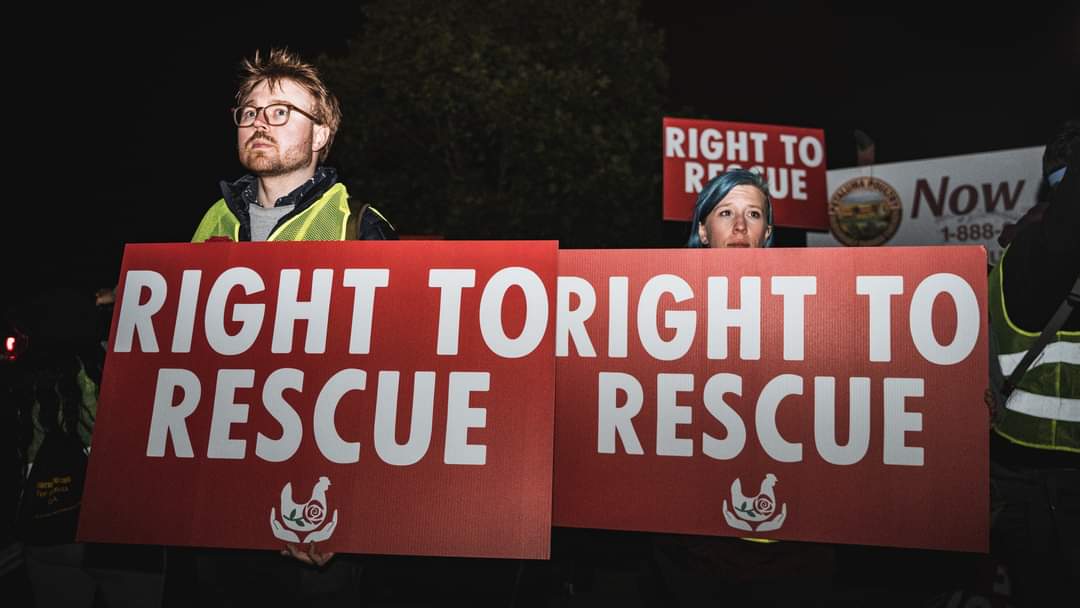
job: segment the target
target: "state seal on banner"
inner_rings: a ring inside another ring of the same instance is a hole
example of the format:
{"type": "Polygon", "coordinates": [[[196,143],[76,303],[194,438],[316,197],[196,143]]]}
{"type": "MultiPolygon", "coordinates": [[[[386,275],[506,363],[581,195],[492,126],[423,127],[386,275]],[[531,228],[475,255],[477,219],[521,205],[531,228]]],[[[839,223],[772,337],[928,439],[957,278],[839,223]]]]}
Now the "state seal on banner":
{"type": "Polygon", "coordinates": [[[834,191],[829,201],[828,209],[830,230],[836,239],[847,246],[876,246],[887,242],[895,235],[902,217],[900,197],[894,188],[883,180],[870,176],[862,176],[847,181],[834,191]]]}

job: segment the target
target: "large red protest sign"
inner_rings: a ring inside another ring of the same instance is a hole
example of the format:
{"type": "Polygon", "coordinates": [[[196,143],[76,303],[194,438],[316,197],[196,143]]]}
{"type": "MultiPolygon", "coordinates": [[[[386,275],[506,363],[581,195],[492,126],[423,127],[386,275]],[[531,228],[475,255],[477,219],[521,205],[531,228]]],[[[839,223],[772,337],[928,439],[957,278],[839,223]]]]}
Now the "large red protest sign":
{"type": "Polygon", "coordinates": [[[982,396],[987,376],[985,320],[985,251],[981,248],[921,248],[738,250],[560,251],[559,310],[556,337],[558,385],[553,525],[966,550],[987,549],[987,415],[982,396]]]}
{"type": "Polygon", "coordinates": [[[557,251],[554,242],[464,243],[342,243],[130,245],[125,254],[80,523],[80,540],[279,549],[286,542],[317,542],[321,551],[544,558],[549,549],[554,371],[552,332],[557,251]]]}
{"type": "Polygon", "coordinates": [[[743,168],[762,174],[769,185],[773,206],[775,225],[781,226],[827,230],[829,226],[827,207],[825,144],[824,130],[785,126],[672,118],[664,117],[663,122],[663,191],[663,218],[667,220],[691,220],[695,200],[705,183],[713,177],[730,169],[743,168]]]}

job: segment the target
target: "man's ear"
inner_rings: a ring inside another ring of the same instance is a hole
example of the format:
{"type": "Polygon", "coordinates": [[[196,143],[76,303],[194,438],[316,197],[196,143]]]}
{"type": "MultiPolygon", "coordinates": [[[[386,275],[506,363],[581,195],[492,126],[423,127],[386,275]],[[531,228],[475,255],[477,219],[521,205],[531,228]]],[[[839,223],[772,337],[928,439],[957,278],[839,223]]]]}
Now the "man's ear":
{"type": "Polygon", "coordinates": [[[328,143],[330,134],[330,129],[325,125],[315,125],[312,140],[312,152],[320,152],[328,143]]]}

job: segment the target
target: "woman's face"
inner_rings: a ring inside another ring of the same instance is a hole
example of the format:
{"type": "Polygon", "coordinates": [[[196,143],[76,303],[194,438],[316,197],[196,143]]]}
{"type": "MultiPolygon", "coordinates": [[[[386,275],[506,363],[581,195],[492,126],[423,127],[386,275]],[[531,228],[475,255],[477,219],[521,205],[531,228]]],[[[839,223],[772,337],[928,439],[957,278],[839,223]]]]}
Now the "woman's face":
{"type": "Polygon", "coordinates": [[[767,220],[764,194],[755,187],[748,185],[738,185],[729,192],[699,224],[699,237],[705,246],[711,248],[740,247],[763,247],[771,233],[771,226],[767,226],[767,220]]]}

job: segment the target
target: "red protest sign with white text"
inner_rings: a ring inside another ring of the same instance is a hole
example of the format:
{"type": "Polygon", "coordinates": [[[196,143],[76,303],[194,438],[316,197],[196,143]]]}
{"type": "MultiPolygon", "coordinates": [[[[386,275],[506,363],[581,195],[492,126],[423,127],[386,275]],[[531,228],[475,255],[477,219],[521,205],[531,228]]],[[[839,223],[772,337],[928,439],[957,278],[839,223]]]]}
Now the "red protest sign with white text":
{"type": "Polygon", "coordinates": [[[223,243],[127,246],[81,515],[79,538],[84,541],[281,549],[285,542],[316,542],[318,550],[372,553],[545,558],[549,552],[554,369],[551,324],[557,251],[555,242],[349,242],[335,243],[223,243]]]}
{"type": "Polygon", "coordinates": [[[774,224],[778,226],[828,230],[825,143],[824,130],[785,126],[672,118],[664,117],[663,122],[663,219],[668,220],[691,220],[697,194],[711,178],[730,169],[740,168],[752,170],[762,175],[769,185],[774,215],[774,224]]]}
{"type": "Polygon", "coordinates": [[[987,550],[987,414],[982,395],[987,376],[985,251],[980,247],[739,250],[561,251],[556,344],[558,371],[553,525],[980,551],[987,550]]]}

